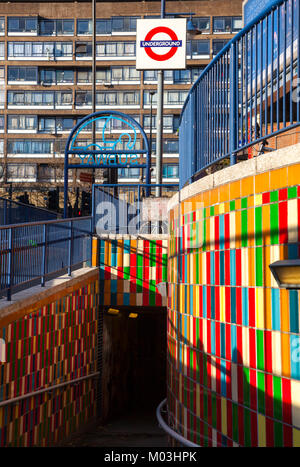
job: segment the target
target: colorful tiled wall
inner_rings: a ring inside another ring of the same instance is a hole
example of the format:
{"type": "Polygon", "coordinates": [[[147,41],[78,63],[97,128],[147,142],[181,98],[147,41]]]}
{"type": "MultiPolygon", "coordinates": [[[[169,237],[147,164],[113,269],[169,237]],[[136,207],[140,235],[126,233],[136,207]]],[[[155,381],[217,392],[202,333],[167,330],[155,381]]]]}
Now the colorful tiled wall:
{"type": "Polygon", "coordinates": [[[199,445],[210,446],[300,446],[300,314],[299,293],[294,290],[279,289],[267,266],[278,259],[299,258],[300,224],[300,164],[251,176],[198,194],[184,201],[170,211],[171,234],[169,244],[168,351],[168,402],[171,415],[170,422],[179,433],[199,445]]]}
{"type": "MultiPolygon", "coordinates": [[[[74,286],[74,290],[68,293],[60,292],[42,306],[30,311],[25,309],[18,312],[17,320],[13,315],[0,321],[0,335],[6,342],[6,363],[0,363],[0,405],[4,401],[91,374],[97,371],[97,316],[99,277],[97,272],[93,277],[74,286]]],[[[96,415],[96,379],[86,379],[72,385],[68,385],[39,395],[27,398],[11,405],[0,406],[0,446],[49,446],[60,442],[96,415]]]]}
{"type": "Polygon", "coordinates": [[[100,239],[100,294],[101,304],[105,306],[142,306],[146,307],[159,306],[166,306],[166,297],[162,297],[156,288],[156,284],[167,281],[167,253],[168,239],[146,238],[139,238],[127,236],[119,236],[115,238],[100,239]]]}

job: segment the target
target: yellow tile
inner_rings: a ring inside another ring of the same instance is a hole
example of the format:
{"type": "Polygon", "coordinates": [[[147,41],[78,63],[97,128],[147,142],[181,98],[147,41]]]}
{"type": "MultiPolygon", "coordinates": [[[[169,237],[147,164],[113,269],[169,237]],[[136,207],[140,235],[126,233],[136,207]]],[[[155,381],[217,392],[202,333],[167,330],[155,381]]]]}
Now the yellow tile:
{"type": "Polygon", "coordinates": [[[262,204],[262,194],[257,194],[259,195],[255,195],[254,198],[254,205],[257,206],[262,204]]]}
{"type": "Polygon", "coordinates": [[[300,447],[300,430],[293,428],[293,447],[300,447]]]}
{"type": "Polygon", "coordinates": [[[224,203],[220,203],[219,206],[219,214],[224,214],[225,212],[225,205],[224,203]]]}
{"type": "Polygon", "coordinates": [[[264,415],[258,414],[258,443],[259,447],[266,447],[266,423],[264,415]]]}
{"type": "Polygon", "coordinates": [[[256,327],[260,329],[264,329],[265,328],[264,311],[264,289],[261,287],[257,287],[256,290],[256,307],[255,305],[256,311],[256,327]]]}

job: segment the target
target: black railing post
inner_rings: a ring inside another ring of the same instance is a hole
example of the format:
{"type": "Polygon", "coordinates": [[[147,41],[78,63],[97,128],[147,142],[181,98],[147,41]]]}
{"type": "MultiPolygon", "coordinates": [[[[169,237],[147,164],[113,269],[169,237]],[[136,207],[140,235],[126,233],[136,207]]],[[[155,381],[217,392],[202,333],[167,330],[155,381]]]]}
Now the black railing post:
{"type": "Polygon", "coordinates": [[[45,281],[47,261],[47,224],[45,223],[43,227],[43,248],[42,263],[41,282],[41,286],[44,287],[45,285],[45,281]]]}
{"type": "Polygon", "coordinates": [[[236,162],[236,156],[235,152],[236,148],[237,132],[237,114],[236,109],[237,98],[236,100],[238,87],[237,72],[236,74],[237,68],[236,43],[232,43],[230,49],[230,95],[229,118],[229,139],[230,161],[230,165],[234,165],[236,162]]]}
{"type": "Polygon", "coordinates": [[[68,276],[71,276],[72,272],[71,271],[72,267],[72,263],[73,241],[73,222],[71,219],[70,224],[70,234],[69,239],[68,256],[68,276]]]}
{"type": "Polygon", "coordinates": [[[9,227],[8,234],[8,262],[7,279],[8,283],[7,284],[7,301],[11,301],[12,290],[13,282],[13,229],[9,227]]]}

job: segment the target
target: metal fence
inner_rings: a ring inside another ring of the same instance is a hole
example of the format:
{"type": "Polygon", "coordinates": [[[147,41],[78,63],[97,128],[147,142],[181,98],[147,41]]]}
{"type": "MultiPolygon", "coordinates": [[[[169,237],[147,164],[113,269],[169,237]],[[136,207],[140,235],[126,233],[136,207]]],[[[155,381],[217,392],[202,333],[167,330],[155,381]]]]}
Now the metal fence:
{"type": "Polygon", "coordinates": [[[174,192],[178,190],[179,184],[163,184],[159,185],[155,184],[150,185],[144,184],[120,184],[116,185],[110,184],[93,185],[93,192],[92,215],[94,222],[94,230],[98,234],[140,234],[167,233],[168,229],[168,222],[166,206],[169,197],[173,196],[174,192]],[[156,198],[156,187],[162,187],[164,194],[161,198],[156,198]]]}
{"type": "Polygon", "coordinates": [[[180,160],[179,165],[180,187],[193,180],[194,175],[211,165],[226,158],[230,158],[230,163],[234,164],[239,153],[249,154],[249,148],[254,144],[300,125],[300,64],[299,60],[300,34],[300,21],[299,0],[277,0],[272,7],[267,8],[232,39],[205,69],[191,89],[182,110],[179,134],[179,146],[180,160]]]}
{"type": "Polygon", "coordinates": [[[85,262],[91,260],[91,247],[92,217],[87,217],[41,222],[30,223],[0,227],[0,297],[6,296],[9,301],[13,293],[38,284],[45,285],[46,280],[60,275],[66,271],[70,276],[72,269],[78,268],[85,262]]]}
{"type": "Polygon", "coordinates": [[[57,219],[58,215],[57,213],[49,211],[45,209],[17,202],[6,198],[0,197],[0,225],[19,224],[19,223],[32,222],[44,221],[57,219]]]}

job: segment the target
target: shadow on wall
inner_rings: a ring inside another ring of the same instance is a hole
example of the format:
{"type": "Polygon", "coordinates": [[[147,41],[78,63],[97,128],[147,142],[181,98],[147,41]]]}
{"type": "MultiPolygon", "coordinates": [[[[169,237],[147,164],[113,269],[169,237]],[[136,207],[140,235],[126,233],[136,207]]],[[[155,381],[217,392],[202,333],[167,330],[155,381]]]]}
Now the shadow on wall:
{"type": "Polygon", "coordinates": [[[202,446],[279,446],[293,446],[292,409],[292,404],[281,396],[291,397],[288,379],[255,370],[243,365],[242,355],[235,347],[232,351],[231,361],[207,353],[201,340],[197,339],[196,348],[178,331],[168,318],[168,323],[176,334],[175,338],[168,334],[168,353],[167,357],[168,373],[168,401],[169,423],[172,428],[186,438],[202,446]],[[190,364],[183,363],[184,359],[190,364]],[[179,401],[176,409],[176,400],[179,401]]]}

